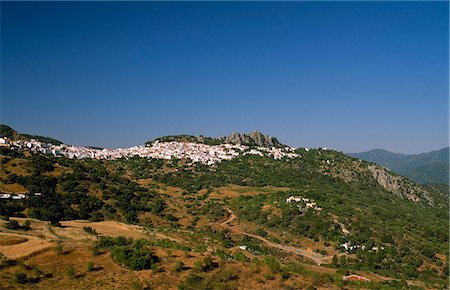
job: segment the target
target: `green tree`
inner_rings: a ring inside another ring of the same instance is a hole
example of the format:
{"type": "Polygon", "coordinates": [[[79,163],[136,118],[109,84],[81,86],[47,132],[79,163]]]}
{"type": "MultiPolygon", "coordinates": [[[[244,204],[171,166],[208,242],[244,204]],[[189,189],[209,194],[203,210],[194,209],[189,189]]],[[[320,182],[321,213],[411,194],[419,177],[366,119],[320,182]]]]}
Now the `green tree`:
{"type": "Polygon", "coordinates": [[[26,273],[20,272],[16,272],[14,278],[15,276],[15,280],[17,283],[24,284],[28,282],[28,278],[26,273]]]}

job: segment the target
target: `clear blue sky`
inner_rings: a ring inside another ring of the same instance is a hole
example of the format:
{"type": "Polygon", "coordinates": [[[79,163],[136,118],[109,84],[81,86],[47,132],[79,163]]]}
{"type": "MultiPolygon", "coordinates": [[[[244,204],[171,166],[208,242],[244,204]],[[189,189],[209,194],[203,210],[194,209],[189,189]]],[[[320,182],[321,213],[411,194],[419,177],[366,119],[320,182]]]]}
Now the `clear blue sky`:
{"type": "Polygon", "coordinates": [[[51,136],[71,144],[113,147],[139,144],[159,136],[179,133],[214,136],[227,135],[233,131],[248,132],[256,129],[271,135],[292,146],[329,147],[348,152],[354,152],[377,148],[406,153],[418,153],[448,146],[448,60],[449,7],[447,2],[254,2],[229,3],[199,2],[195,3],[119,2],[41,2],[35,3],[1,2],[1,121],[21,132],[51,136]]]}

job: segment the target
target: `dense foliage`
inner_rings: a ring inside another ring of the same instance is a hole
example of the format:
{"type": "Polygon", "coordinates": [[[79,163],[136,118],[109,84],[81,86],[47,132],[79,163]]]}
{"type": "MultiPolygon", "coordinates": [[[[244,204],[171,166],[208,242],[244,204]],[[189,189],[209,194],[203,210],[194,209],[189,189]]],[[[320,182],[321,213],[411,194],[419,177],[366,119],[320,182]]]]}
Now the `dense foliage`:
{"type": "Polygon", "coordinates": [[[114,261],[122,266],[132,270],[138,270],[149,269],[159,261],[159,258],[153,254],[151,250],[147,247],[148,243],[146,240],[140,239],[138,240],[128,239],[120,236],[115,238],[107,237],[101,237],[96,243],[94,247],[101,249],[107,249],[111,251],[111,256],[114,261]]]}

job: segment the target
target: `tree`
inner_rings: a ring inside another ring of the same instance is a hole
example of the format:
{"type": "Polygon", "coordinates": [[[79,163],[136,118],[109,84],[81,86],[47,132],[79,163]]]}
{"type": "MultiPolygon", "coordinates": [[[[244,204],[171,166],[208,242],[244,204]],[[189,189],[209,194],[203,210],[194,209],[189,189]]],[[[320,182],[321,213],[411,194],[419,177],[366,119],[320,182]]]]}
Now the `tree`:
{"type": "Polygon", "coordinates": [[[6,223],[5,227],[8,229],[16,230],[21,228],[19,224],[16,220],[10,220],[10,221],[6,223]]]}
{"type": "Polygon", "coordinates": [[[17,283],[24,284],[28,282],[28,278],[26,273],[20,272],[16,272],[15,275],[15,279],[17,283]]]}
{"type": "Polygon", "coordinates": [[[26,220],[24,223],[23,228],[26,230],[30,230],[31,228],[31,222],[30,220],[26,220]]]}
{"type": "Polygon", "coordinates": [[[337,255],[334,255],[332,259],[332,263],[334,266],[338,266],[339,264],[337,255]]]}

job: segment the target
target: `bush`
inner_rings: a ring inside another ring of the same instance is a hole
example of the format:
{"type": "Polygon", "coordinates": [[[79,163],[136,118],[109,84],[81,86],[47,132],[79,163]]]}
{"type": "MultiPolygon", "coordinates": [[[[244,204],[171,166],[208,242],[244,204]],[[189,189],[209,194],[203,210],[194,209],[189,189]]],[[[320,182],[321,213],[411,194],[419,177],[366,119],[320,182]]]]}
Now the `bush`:
{"type": "Polygon", "coordinates": [[[30,220],[26,220],[24,223],[23,228],[26,230],[31,230],[31,222],[30,220]]]}
{"type": "Polygon", "coordinates": [[[241,252],[237,252],[234,257],[235,259],[236,260],[244,263],[249,261],[249,259],[241,252]]]}
{"type": "Polygon", "coordinates": [[[269,269],[272,273],[276,273],[280,272],[281,268],[281,266],[280,264],[275,258],[271,257],[266,259],[266,264],[269,268],[269,269]]]}
{"type": "Polygon", "coordinates": [[[83,229],[86,233],[97,236],[97,232],[91,227],[84,226],[83,229]]]}
{"type": "Polygon", "coordinates": [[[40,278],[42,274],[42,272],[38,266],[35,266],[33,270],[34,274],[36,278],[36,279],[40,279],[40,278]]]}
{"type": "Polygon", "coordinates": [[[72,266],[68,268],[66,272],[69,277],[70,278],[74,278],[75,276],[75,271],[74,266],[73,268],[72,266]]]}
{"type": "Polygon", "coordinates": [[[265,237],[269,234],[267,232],[260,228],[259,228],[254,232],[258,235],[264,237],[265,237]]]}
{"type": "Polygon", "coordinates": [[[8,229],[16,230],[21,228],[19,224],[16,220],[10,220],[10,221],[6,223],[5,227],[8,229]]]}
{"type": "Polygon", "coordinates": [[[59,243],[54,247],[56,248],[54,248],[57,254],[59,255],[63,254],[64,250],[64,248],[62,244],[60,243],[59,243]]]}
{"type": "Polygon", "coordinates": [[[184,267],[184,263],[181,261],[177,261],[174,268],[174,272],[176,272],[177,273],[182,271],[184,267]]]}
{"type": "Polygon", "coordinates": [[[15,280],[17,283],[24,284],[28,282],[28,279],[27,274],[26,274],[22,272],[16,272],[15,275],[15,280]]]}
{"type": "Polygon", "coordinates": [[[92,262],[89,262],[87,265],[87,270],[88,272],[92,272],[94,270],[94,266],[92,262]]]}
{"type": "Polygon", "coordinates": [[[111,255],[114,261],[129,269],[133,270],[137,270],[150,269],[154,263],[158,262],[158,259],[151,251],[144,248],[137,248],[134,246],[114,246],[111,252],[111,255]]]}

